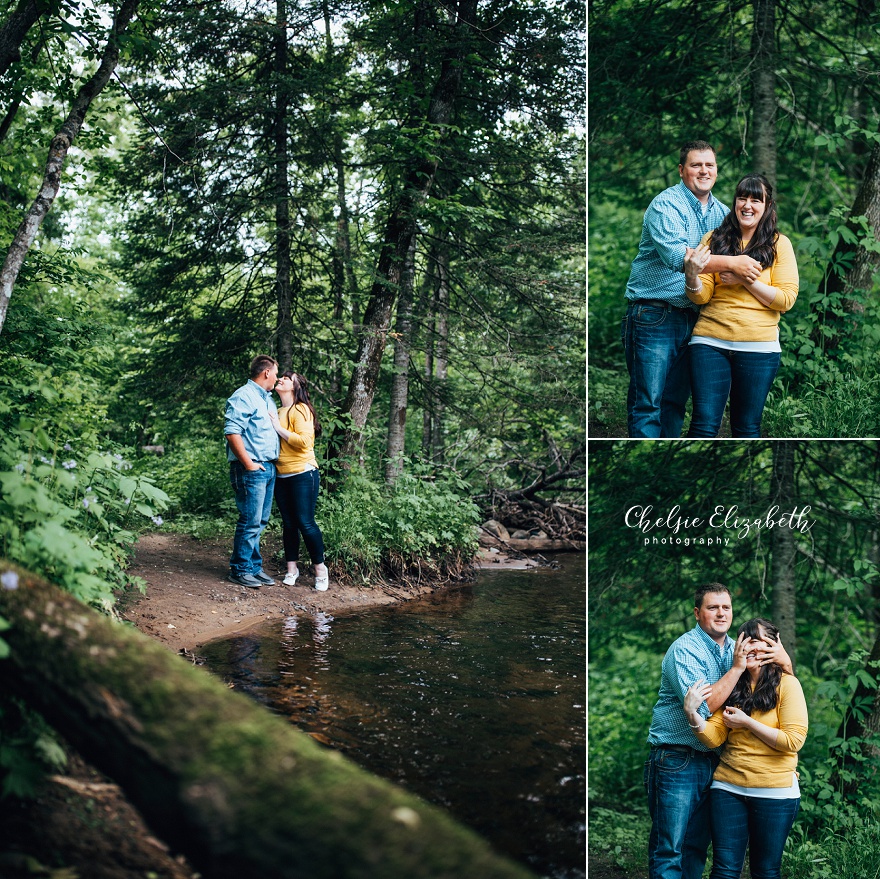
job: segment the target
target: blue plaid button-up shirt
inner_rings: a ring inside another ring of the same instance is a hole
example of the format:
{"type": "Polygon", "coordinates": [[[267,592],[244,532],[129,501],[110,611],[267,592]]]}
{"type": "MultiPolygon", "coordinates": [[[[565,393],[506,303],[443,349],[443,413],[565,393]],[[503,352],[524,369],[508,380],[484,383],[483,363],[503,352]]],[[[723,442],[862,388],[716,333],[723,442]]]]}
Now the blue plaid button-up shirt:
{"type": "MultiPolygon", "coordinates": [[[[734,640],[727,635],[723,645],[719,645],[697,625],[692,630],[679,637],[669,648],[663,659],[659,696],[654,708],[648,739],[650,745],[670,744],[687,745],[701,751],[710,750],[697,739],[690,727],[683,709],[684,696],[688,688],[701,678],[708,684],[714,684],[732,668],[734,640]]],[[[709,717],[708,705],[704,701],[699,710],[703,717],[709,717]]]]}
{"type": "Polygon", "coordinates": [[[653,199],[645,214],[638,253],[632,265],[625,296],[630,301],[649,298],[667,301],[672,305],[682,307],[694,307],[685,294],[684,263],[686,247],[695,248],[706,233],[718,227],[730,210],[710,194],[705,207],[683,183],[678,184],[663,191],[653,199]]]}
{"type": "MultiPolygon", "coordinates": [[[[271,392],[264,389],[250,379],[247,384],[237,389],[227,401],[225,413],[224,435],[237,434],[242,436],[245,449],[253,461],[258,462],[276,461],[279,453],[279,439],[269,415],[269,407],[274,408],[271,392]]],[[[236,458],[227,440],[226,447],[228,461],[233,462],[236,458]]]]}

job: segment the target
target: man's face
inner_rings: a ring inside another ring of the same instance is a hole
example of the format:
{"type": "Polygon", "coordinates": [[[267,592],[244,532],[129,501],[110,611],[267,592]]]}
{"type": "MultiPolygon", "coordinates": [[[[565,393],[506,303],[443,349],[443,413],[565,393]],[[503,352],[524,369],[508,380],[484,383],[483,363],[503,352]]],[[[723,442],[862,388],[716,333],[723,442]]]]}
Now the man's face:
{"type": "Polygon", "coordinates": [[[714,639],[722,638],[728,631],[732,622],[732,608],[730,595],[725,592],[709,592],[704,595],[701,607],[695,609],[695,616],[699,625],[708,635],[714,639]]]}
{"type": "Polygon", "coordinates": [[[717,167],[715,153],[710,150],[692,150],[688,154],[684,165],[679,165],[680,176],[687,188],[701,201],[705,201],[714,185],[717,177],[717,167]]]}
{"type": "Polygon", "coordinates": [[[270,390],[274,388],[277,381],[278,371],[277,365],[274,365],[270,368],[262,372],[257,380],[257,383],[266,390],[270,390]]]}

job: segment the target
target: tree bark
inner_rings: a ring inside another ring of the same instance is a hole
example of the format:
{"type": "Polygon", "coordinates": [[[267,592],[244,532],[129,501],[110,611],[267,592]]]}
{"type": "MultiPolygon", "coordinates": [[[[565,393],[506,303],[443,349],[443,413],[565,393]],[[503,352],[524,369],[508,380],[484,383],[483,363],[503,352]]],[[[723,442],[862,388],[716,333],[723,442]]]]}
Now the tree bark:
{"type": "MultiPolygon", "coordinates": [[[[794,664],[796,645],[796,593],[794,565],[797,554],[793,529],[778,527],[770,531],[771,553],[772,621],[779,628],[781,640],[794,664]]],[[[773,465],[771,480],[770,503],[785,513],[793,508],[796,494],[794,472],[796,441],[774,441],[772,445],[773,465]]]]}
{"type": "Polygon", "coordinates": [[[529,871],[497,856],[480,837],[455,823],[446,813],[366,772],[243,695],[229,691],[217,678],[187,663],[137,631],[115,623],[45,581],[0,560],[0,615],[12,624],[3,635],[12,652],[0,665],[0,684],[44,715],[85,758],[119,783],[154,831],[211,879],[305,879],[419,879],[423,877],[528,877],[529,871]]]}
{"type": "Polygon", "coordinates": [[[28,32],[35,22],[44,14],[57,7],[57,4],[41,3],[36,0],[21,0],[17,7],[0,29],[0,76],[6,73],[10,66],[21,58],[21,45],[26,37],[28,32]]]}
{"type": "Polygon", "coordinates": [[[403,458],[405,451],[406,421],[408,404],[410,353],[412,345],[412,309],[415,266],[415,236],[410,248],[401,282],[397,308],[397,318],[395,328],[394,359],[386,452],[385,480],[388,485],[393,485],[403,470],[403,458]]]}
{"type": "Polygon", "coordinates": [[[139,0],[124,0],[111,29],[100,65],[91,78],[82,85],[63,124],[52,141],[40,191],[17,231],[9,248],[0,273],[0,333],[4,324],[13,288],[28,251],[43,221],[59,192],[63,165],[70,147],[81,128],[87,112],[93,100],[105,87],[118,62],[119,54],[118,37],[124,33],[137,10],[139,0]]]}
{"type": "Polygon", "coordinates": [[[752,116],[753,134],[753,170],[766,176],[775,191],[777,187],[776,174],[777,168],[776,125],[775,14],[776,0],[753,0],[752,73],[751,77],[753,112],[752,116]]]}
{"type": "Polygon", "coordinates": [[[289,157],[288,152],[288,91],[287,76],[288,70],[287,17],[285,0],[276,0],[275,69],[276,100],[274,134],[275,168],[276,273],[277,329],[277,355],[281,372],[293,369],[292,339],[293,335],[292,318],[290,207],[288,188],[289,157]]]}
{"type": "Polygon", "coordinates": [[[446,385],[448,374],[449,327],[449,305],[450,299],[449,264],[450,260],[448,243],[444,241],[438,252],[437,266],[438,270],[438,282],[435,311],[436,323],[436,342],[433,361],[434,372],[432,386],[434,392],[432,409],[431,448],[432,459],[440,464],[445,462],[445,413],[446,385]]]}
{"type": "Polygon", "coordinates": [[[838,293],[843,295],[845,308],[851,313],[860,314],[864,312],[864,305],[852,298],[855,291],[870,292],[873,288],[873,276],[880,267],[880,253],[865,248],[861,243],[863,233],[857,218],[866,217],[870,231],[876,239],[880,239],[880,143],[874,145],[866,170],[852,207],[847,226],[858,237],[858,241],[846,240],[842,235],[836,246],[825,272],[825,289],[829,294],[838,293]]]}
{"type": "MultiPolygon", "coordinates": [[[[338,459],[343,466],[360,451],[363,430],[372,404],[389,326],[391,310],[399,288],[405,259],[416,231],[416,218],[433,185],[439,160],[434,155],[416,160],[406,176],[401,196],[390,212],[377,265],[369,302],[363,316],[363,330],[342,414],[349,416],[349,426],[335,430],[328,451],[328,459],[338,459]]],[[[470,30],[473,26],[477,0],[461,0],[437,81],[432,92],[425,121],[433,128],[443,128],[450,122],[462,79],[462,68],[470,30]]]]}

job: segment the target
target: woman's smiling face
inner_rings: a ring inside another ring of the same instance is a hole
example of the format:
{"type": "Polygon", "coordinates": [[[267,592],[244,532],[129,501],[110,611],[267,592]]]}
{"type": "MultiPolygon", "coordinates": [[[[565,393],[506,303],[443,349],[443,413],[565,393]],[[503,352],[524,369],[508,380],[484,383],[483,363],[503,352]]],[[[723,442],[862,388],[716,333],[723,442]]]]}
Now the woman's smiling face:
{"type": "Polygon", "coordinates": [[[744,233],[747,231],[751,232],[755,229],[763,216],[766,208],[766,203],[764,198],[760,198],[750,195],[744,196],[737,196],[735,202],[735,213],[741,229],[744,233]]]}

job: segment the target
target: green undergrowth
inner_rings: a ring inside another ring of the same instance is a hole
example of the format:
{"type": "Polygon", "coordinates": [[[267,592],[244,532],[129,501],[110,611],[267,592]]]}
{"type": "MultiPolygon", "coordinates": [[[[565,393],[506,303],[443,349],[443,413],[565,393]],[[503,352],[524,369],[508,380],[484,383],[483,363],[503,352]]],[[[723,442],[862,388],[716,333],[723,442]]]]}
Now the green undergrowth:
{"type": "MultiPolygon", "coordinates": [[[[456,575],[473,556],[477,546],[475,526],[480,522],[479,509],[470,499],[468,486],[453,470],[440,471],[416,461],[406,460],[403,472],[391,488],[380,477],[360,468],[351,469],[331,487],[323,473],[316,515],[324,540],[326,557],[334,576],[362,586],[416,578],[443,579],[456,575]]],[[[203,540],[231,537],[237,515],[223,450],[212,444],[177,448],[167,459],[142,460],[138,467],[171,496],[170,507],[162,527],[167,530],[183,532],[203,540]]],[[[280,518],[276,507],[268,531],[280,532],[280,518]]]]}

